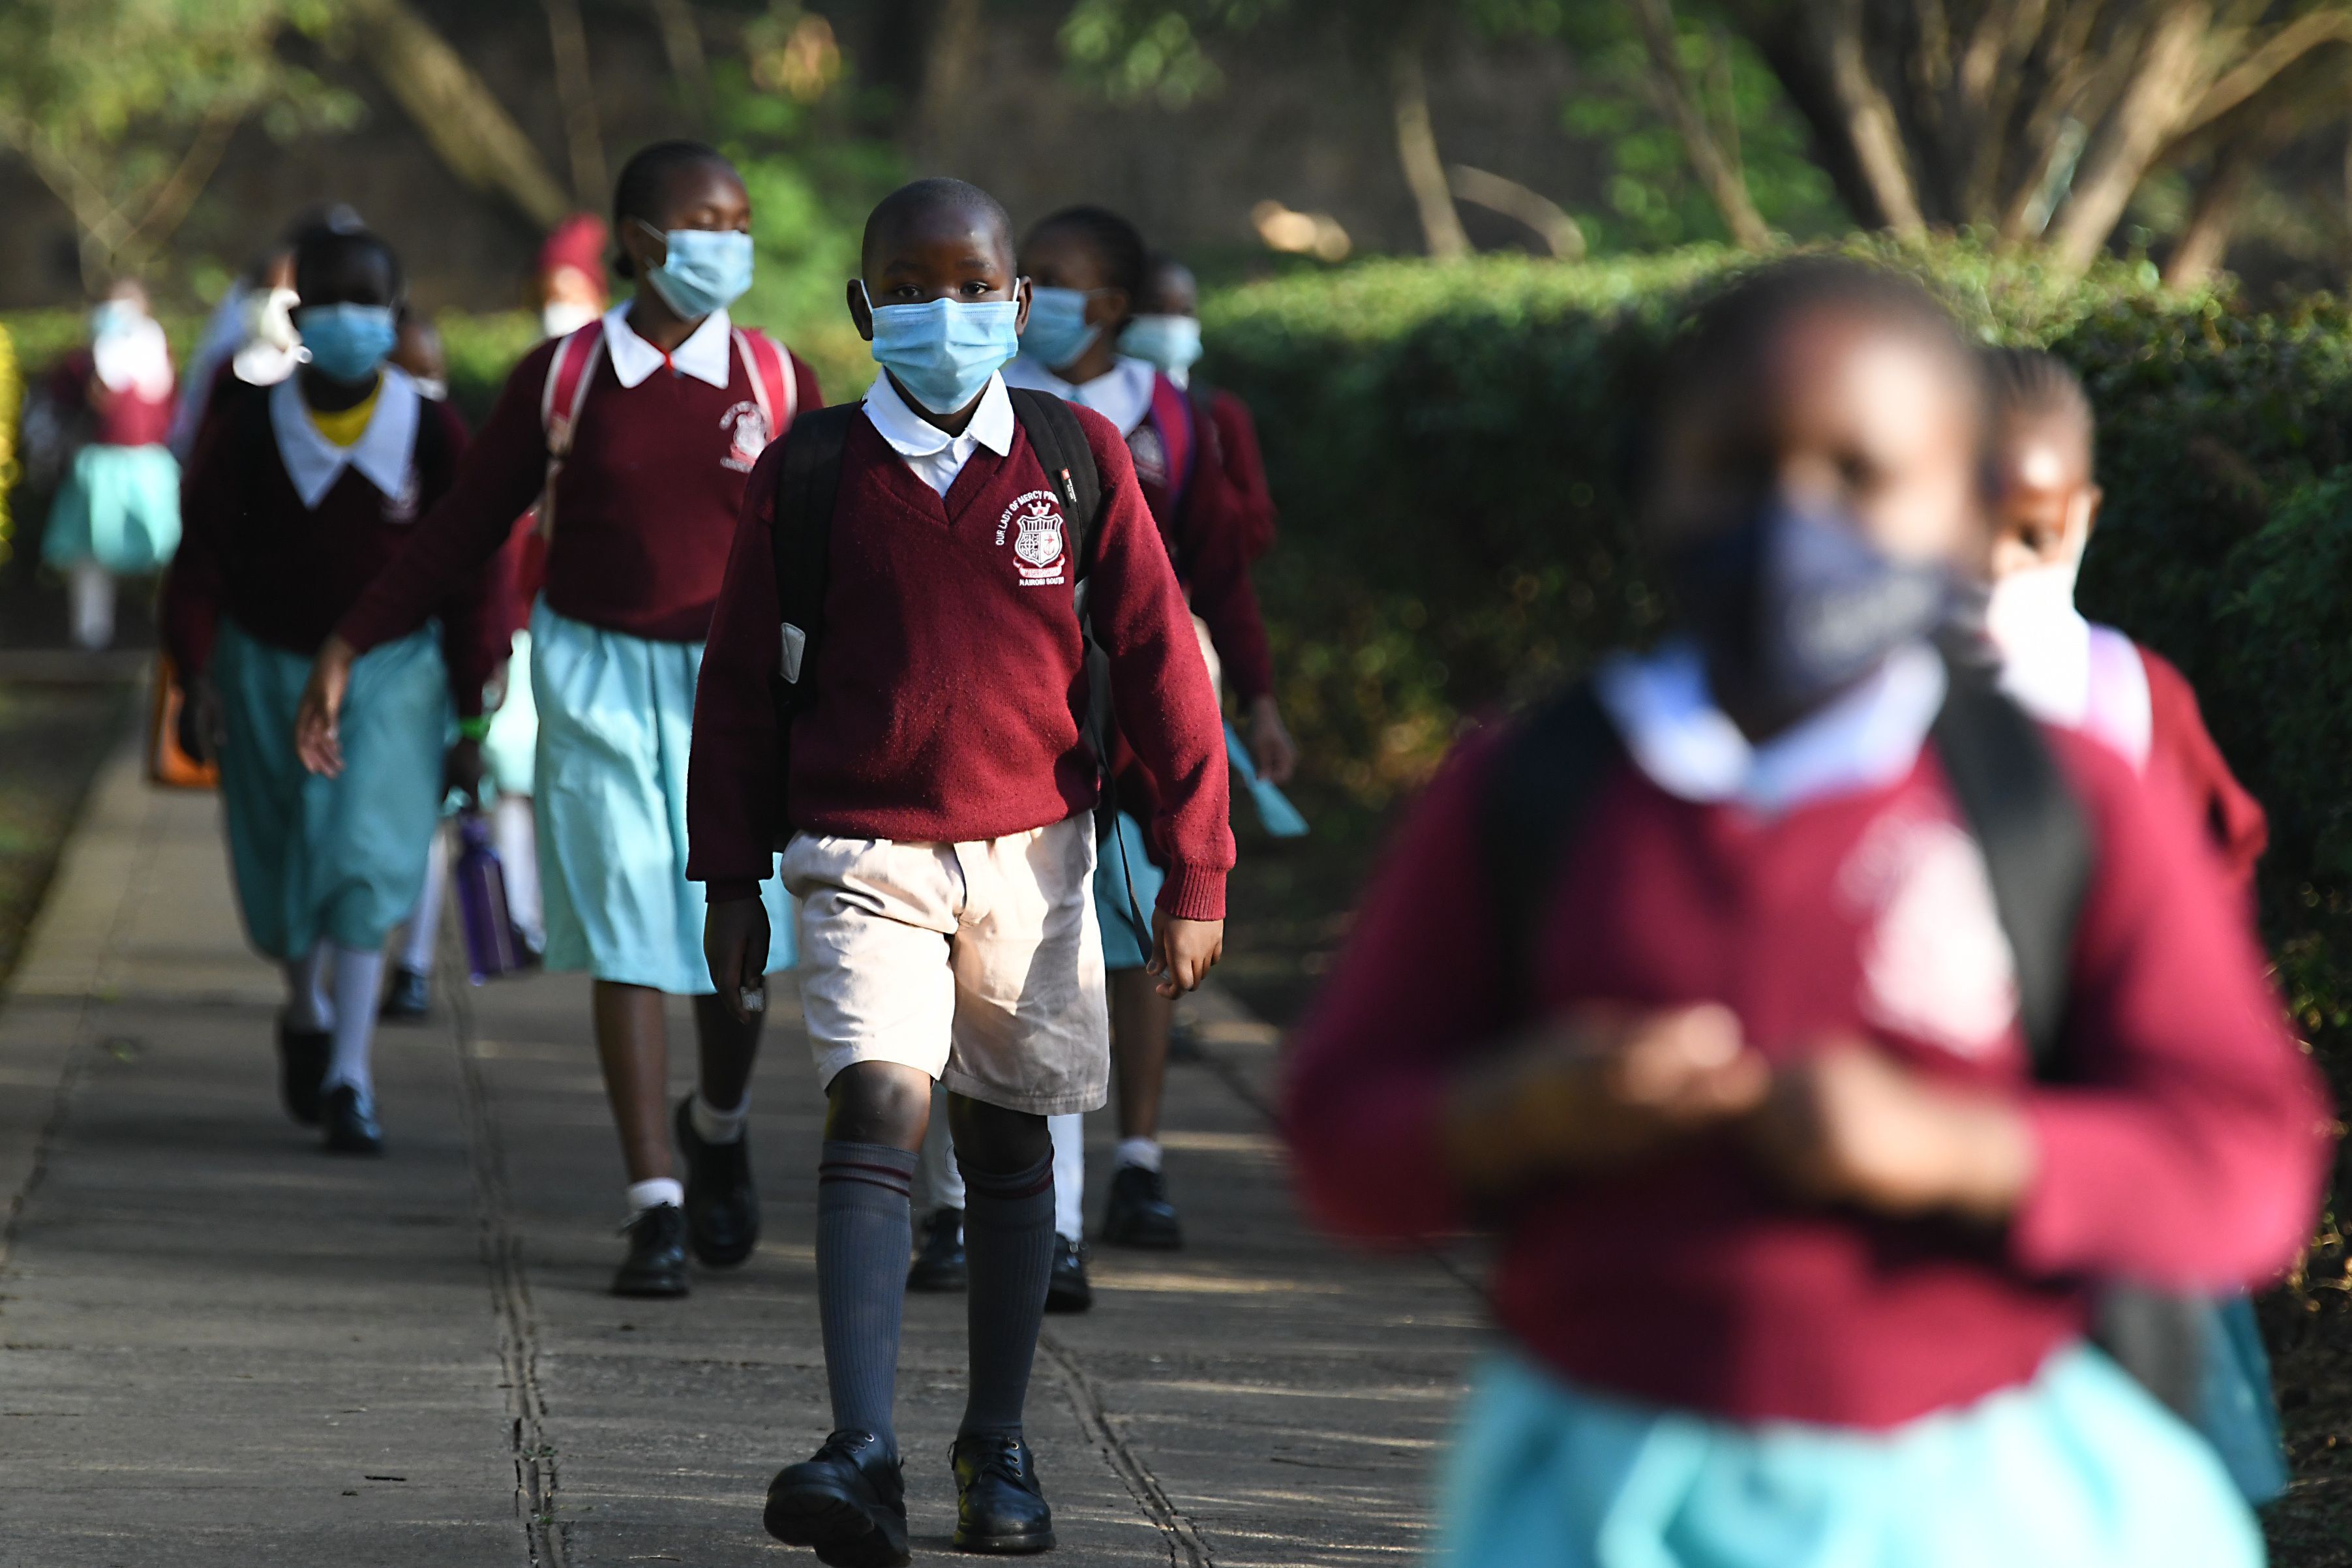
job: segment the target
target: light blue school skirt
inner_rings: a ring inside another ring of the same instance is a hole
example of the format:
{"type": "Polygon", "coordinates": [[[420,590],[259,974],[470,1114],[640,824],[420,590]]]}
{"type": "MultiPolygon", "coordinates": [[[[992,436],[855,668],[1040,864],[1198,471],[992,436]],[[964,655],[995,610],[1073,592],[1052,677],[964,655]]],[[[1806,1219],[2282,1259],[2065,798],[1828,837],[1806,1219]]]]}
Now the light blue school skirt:
{"type": "Polygon", "coordinates": [[[336,779],[310,774],[294,752],[292,734],[297,707],[311,669],[312,658],[258,642],[224,618],[210,668],[226,731],[221,763],[224,810],[237,896],[249,939],[260,951],[281,961],[303,956],[323,937],[347,949],[373,952],[415,904],[438,818],[451,709],[437,632],[430,626],[370,651],[354,662],[339,725],[344,768],[336,779]]]}
{"type": "Polygon", "coordinates": [[[500,795],[529,796],[532,795],[539,722],[531,674],[531,637],[527,629],[515,634],[509,660],[504,700],[493,716],[480,750],[489,781],[500,795]]]}
{"type": "Polygon", "coordinates": [[[1513,1353],[1492,1354],[1477,1375],[1444,1479],[1435,1562],[1444,1568],[2260,1568],[2265,1551],[2254,1520],[2210,1448],[2102,1354],[2080,1345],[2053,1353],[2032,1383],[1881,1433],[1786,1423],[1750,1427],[1618,1401],[1577,1389],[1513,1353]]]}
{"type": "Polygon", "coordinates": [[[1113,835],[1098,846],[1093,889],[1107,971],[1142,970],[1152,952],[1151,917],[1166,877],[1146,853],[1146,833],[1140,822],[1126,812],[1116,813],[1113,835]]]}
{"type": "Polygon", "coordinates": [[[59,571],[91,561],[113,574],[136,575],[158,572],[173,557],[181,534],[178,464],[163,445],[127,447],[89,444],[79,450],[52,505],[42,547],[43,563],[59,571]]]}
{"type": "MultiPolygon", "coordinates": [[[[589,970],[598,980],[646,986],[674,994],[712,994],[702,942],[706,900],[701,886],[688,881],[687,789],[695,686],[703,652],[701,644],[653,641],[598,628],[560,616],[541,603],[533,613],[530,666],[539,724],[533,795],[544,905],[548,970],[589,970]]],[[[767,967],[772,973],[793,965],[793,919],[788,899],[772,875],[761,888],[772,932],[767,967]]]]}

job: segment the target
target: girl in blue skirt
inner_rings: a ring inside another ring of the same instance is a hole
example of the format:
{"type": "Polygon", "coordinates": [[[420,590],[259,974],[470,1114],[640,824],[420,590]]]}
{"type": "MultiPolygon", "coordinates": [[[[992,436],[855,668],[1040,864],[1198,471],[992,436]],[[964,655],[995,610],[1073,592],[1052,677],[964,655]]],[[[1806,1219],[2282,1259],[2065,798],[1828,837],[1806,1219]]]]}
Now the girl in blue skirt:
{"type": "Polygon", "coordinates": [[[369,1061],[387,936],[416,900],[445,790],[478,784],[483,689],[491,658],[483,573],[465,574],[352,668],[343,736],[352,767],[337,779],[307,773],[291,745],[294,711],[318,645],[412,535],[419,515],[450,488],[466,438],[461,424],[388,363],[403,276],[392,249],[373,234],[319,232],[296,253],[297,320],[309,361],[296,376],[268,388],[225,381],[199,440],[188,483],[188,534],[164,592],[165,638],[190,690],[182,728],[194,754],[219,756],[226,827],[239,903],[250,940],[286,968],[289,994],[279,1033],[285,1104],[299,1122],[323,1122],[329,1150],[374,1154],[383,1148],[369,1061]]]}

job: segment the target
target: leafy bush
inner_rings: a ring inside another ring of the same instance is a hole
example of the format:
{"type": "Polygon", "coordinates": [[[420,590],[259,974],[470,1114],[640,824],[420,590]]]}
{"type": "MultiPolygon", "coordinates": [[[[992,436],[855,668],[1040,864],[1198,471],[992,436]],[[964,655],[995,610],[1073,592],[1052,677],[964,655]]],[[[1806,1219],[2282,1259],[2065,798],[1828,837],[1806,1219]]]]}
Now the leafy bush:
{"type": "MultiPolygon", "coordinates": [[[[1745,264],[1738,253],[1706,247],[1583,266],[1499,258],[1452,266],[1391,262],[1236,288],[1207,300],[1208,375],[1247,397],[1260,419],[1285,532],[1261,579],[1291,712],[1327,782],[1374,809],[1426,774],[1464,714],[1552,682],[1606,646],[1652,635],[1664,613],[1658,589],[1630,534],[1622,468],[1642,404],[1638,385],[1692,289],[1745,264]]],[[[2083,584],[2085,605],[2175,658],[2203,688],[2222,690],[2231,650],[2216,641],[2231,549],[2263,527],[2272,502],[2344,461],[2352,395],[2352,315],[2324,300],[2288,318],[2246,313],[2222,295],[2169,296],[2143,264],[2115,262],[2081,282],[1961,243],[1923,252],[1859,245],[1857,250],[1927,273],[1970,329],[1990,341],[2045,343],[2080,367],[2102,412],[2101,465],[2109,507],[2083,584]]],[[[2261,780],[2263,742],[2241,712],[2217,714],[2230,752],[2261,780]]]]}

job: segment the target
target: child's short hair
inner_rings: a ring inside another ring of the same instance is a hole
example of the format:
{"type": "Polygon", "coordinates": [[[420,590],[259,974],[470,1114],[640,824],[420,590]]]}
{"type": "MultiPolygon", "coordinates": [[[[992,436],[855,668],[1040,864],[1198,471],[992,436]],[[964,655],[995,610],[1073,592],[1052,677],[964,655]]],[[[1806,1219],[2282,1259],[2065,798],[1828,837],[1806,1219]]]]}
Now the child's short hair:
{"type": "Polygon", "coordinates": [[[1979,447],[1988,481],[1990,474],[1991,425],[1984,358],[1964,335],[1948,309],[1917,279],[1888,268],[1840,256],[1812,255],[1786,259],[1740,273],[1728,282],[1702,292],[1685,308],[1674,341],[1657,369],[1649,401],[1652,416],[1636,426],[1636,447],[1628,454],[1634,491],[1643,491],[1651,481],[1655,434],[1696,389],[1710,386],[1750,360],[1788,321],[1819,310],[1865,319],[1910,335],[1948,358],[1964,388],[1963,401],[1977,419],[1979,447]]]}
{"type": "Polygon", "coordinates": [[[1130,221],[1099,205],[1080,205],[1063,208],[1042,218],[1029,231],[1032,237],[1055,229],[1068,227],[1081,231],[1101,258],[1109,285],[1126,291],[1131,306],[1144,294],[1149,276],[1150,253],[1140,231],[1130,221]]]}
{"type": "Polygon", "coordinates": [[[306,230],[294,247],[295,291],[307,299],[315,291],[305,285],[305,279],[315,280],[324,271],[337,268],[362,257],[380,257],[387,271],[393,301],[397,302],[404,297],[404,271],[396,251],[380,236],[365,228],[346,230],[320,227],[306,230]]]}
{"type": "Polygon", "coordinates": [[[979,185],[950,177],[934,176],[916,179],[887,194],[869,213],[861,237],[861,269],[870,270],[874,261],[873,247],[876,241],[903,212],[923,207],[944,207],[981,216],[1010,248],[1012,230],[1010,215],[997,198],[979,185]]]}
{"type": "Polygon", "coordinates": [[[1998,347],[1985,350],[1984,356],[1991,410],[1997,419],[2064,417],[2077,422],[2087,438],[2096,426],[2090,398],[2074,371],[2063,360],[2042,349],[1998,347]]]}
{"type": "MultiPolygon", "coordinates": [[[[690,139],[673,139],[650,143],[635,153],[624,166],[615,183],[613,215],[615,234],[624,228],[629,219],[635,218],[658,229],[663,189],[670,174],[678,169],[698,165],[715,165],[733,173],[731,162],[715,147],[690,139]]],[[[634,268],[625,248],[620,250],[614,264],[614,270],[623,278],[635,278],[634,268]]]]}

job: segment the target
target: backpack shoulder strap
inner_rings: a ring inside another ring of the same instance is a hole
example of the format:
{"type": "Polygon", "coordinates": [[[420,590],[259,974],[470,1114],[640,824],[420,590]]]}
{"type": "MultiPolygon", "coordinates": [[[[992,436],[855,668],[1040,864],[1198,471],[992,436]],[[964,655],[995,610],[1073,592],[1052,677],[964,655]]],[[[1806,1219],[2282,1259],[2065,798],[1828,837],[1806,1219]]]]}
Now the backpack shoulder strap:
{"type": "Polygon", "coordinates": [[[830,544],[846,439],[853,421],[862,415],[861,405],[845,404],[806,413],[796,421],[783,447],[771,528],[777,601],[782,623],[779,672],[793,709],[805,706],[814,689],[811,677],[821,639],[823,609],[828,578],[830,544]]]}
{"type": "Polygon", "coordinates": [[[735,347],[772,441],[779,438],[791,427],[797,412],[798,385],[788,355],[780,343],[755,329],[736,328],[731,331],[735,347]]]}
{"type": "Polygon", "coordinates": [[[542,540],[551,539],[554,528],[556,483],[571,449],[596,363],[604,349],[604,324],[600,319],[575,330],[560,342],[551,358],[541,400],[541,415],[548,457],[537,509],[536,531],[542,540]]]}
{"type": "Polygon", "coordinates": [[[1078,573],[1082,577],[1090,567],[1102,496],[1099,472],[1081,424],[1073,409],[1058,396],[1034,389],[1008,387],[1015,416],[1064,503],[1076,535],[1078,573]]]}
{"type": "Polygon", "coordinates": [[[541,417],[551,458],[559,461],[569,453],[597,358],[604,343],[602,320],[580,327],[561,341],[550,361],[541,401],[541,417]]]}
{"type": "Polygon", "coordinates": [[[1580,830],[1596,791],[1623,753],[1622,742],[1588,679],[1578,682],[1531,710],[1505,739],[1484,787],[1478,823],[1479,848],[1494,911],[1507,1005],[1517,1013],[1529,1009],[1534,996],[1534,942],[1566,856],[1580,830]]]}
{"type": "Polygon", "coordinates": [[[2093,836],[2085,814],[2037,723],[1980,673],[1953,667],[1948,697],[1930,734],[1963,816],[1985,859],[1998,917],[2013,952],[2021,1020],[2038,1075],[2050,1078],[2056,1072],[2064,1025],[2074,933],[2093,868],[2093,836]]]}
{"type": "Polygon", "coordinates": [[[1151,405],[1153,420],[1160,429],[1167,464],[1172,512],[1181,512],[1193,479],[1202,443],[1201,435],[1190,399],[1163,374],[1155,373],[1151,405]]]}

